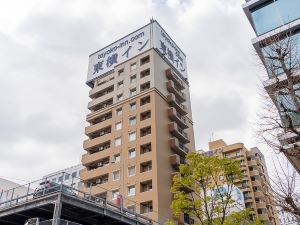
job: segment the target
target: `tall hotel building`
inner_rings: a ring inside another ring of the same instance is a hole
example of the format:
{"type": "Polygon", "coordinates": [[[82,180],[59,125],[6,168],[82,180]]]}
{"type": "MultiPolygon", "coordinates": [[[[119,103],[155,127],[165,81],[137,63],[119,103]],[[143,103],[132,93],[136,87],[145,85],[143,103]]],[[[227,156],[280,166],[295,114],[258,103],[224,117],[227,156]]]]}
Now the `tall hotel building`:
{"type": "Polygon", "coordinates": [[[178,170],[178,166],[188,152],[195,149],[194,142],[193,126],[185,55],[177,45],[157,22],[153,20],[150,23],[106,47],[90,55],[89,62],[87,85],[91,88],[89,95],[91,100],[88,104],[89,113],[86,118],[89,124],[85,129],[85,133],[89,138],[83,142],[83,147],[86,153],[82,157],[82,163],[85,167],[80,174],[81,179],[86,183],[85,188],[90,189],[93,194],[117,202],[122,195],[122,206],[142,214],[162,223],[173,217],[170,207],[172,196],[170,192],[172,181],[172,175],[178,170]]]}
{"type": "Polygon", "coordinates": [[[221,139],[209,142],[209,151],[205,152],[206,155],[211,156],[216,156],[238,160],[240,163],[243,176],[242,180],[237,180],[235,184],[243,193],[244,196],[245,208],[248,208],[253,215],[257,216],[259,220],[263,221],[264,225],[280,225],[276,208],[270,185],[270,182],[264,157],[258,148],[252,148],[249,150],[245,147],[243,143],[237,143],[228,145],[221,139]]]}
{"type": "MultiPolygon", "coordinates": [[[[293,54],[297,51],[298,55],[294,55],[295,58],[286,60],[292,62],[296,57],[299,64],[300,58],[300,0],[246,0],[246,4],[243,4],[243,9],[256,34],[257,37],[252,40],[252,43],[256,51],[260,57],[264,65],[274,64],[271,70],[270,66],[266,66],[268,77],[263,83],[264,87],[272,100],[280,112],[282,123],[288,120],[286,115],[294,121],[292,122],[295,126],[299,126],[300,119],[298,115],[292,113],[288,114],[282,109],[281,104],[288,108],[294,109],[290,96],[281,95],[279,91],[284,92],[284,87],[287,87],[287,79],[286,75],[281,68],[276,65],[280,64],[276,60],[272,61],[265,57],[264,53],[268,51],[268,40],[269,40],[277,36],[279,41],[289,40],[287,36],[292,36],[293,43],[296,45],[292,47],[293,54]]],[[[300,154],[291,154],[291,150],[296,146],[300,146],[300,136],[295,134],[300,131],[297,127],[298,131],[292,133],[288,131],[283,134],[279,135],[279,140],[283,148],[283,152],[299,173],[300,173],[300,154]]],[[[299,71],[293,71],[294,88],[299,86],[299,71]]]]}

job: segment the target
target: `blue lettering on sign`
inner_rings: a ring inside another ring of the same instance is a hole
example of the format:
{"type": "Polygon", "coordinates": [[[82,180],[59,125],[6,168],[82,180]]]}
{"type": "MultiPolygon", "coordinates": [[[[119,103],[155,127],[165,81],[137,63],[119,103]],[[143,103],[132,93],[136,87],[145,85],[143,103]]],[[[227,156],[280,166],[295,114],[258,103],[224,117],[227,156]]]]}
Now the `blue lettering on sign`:
{"type": "Polygon", "coordinates": [[[141,45],[142,45],[138,50],[140,51],[146,46],[149,41],[149,38],[145,43],[143,46],[143,42],[137,42],[141,45]]]}
{"type": "Polygon", "coordinates": [[[118,55],[119,54],[115,53],[114,54],[108,57],[106,62],[106,66],[109,67],[110,67],[114,64],[119,62],[117,62],[118,55]]]}
{"type": "Polygon", "coordinates": [[[96,72],[97,73],[101,70],[103,70],[103,60],[98,62],[94,65],[94,69],[93,76],[96,72]]]}
{"type": "Polygon", "coordinates": [[[126,58],[128,58],[129,54],[129,50],[133,47],[131,46],[128,47],[128,48],[122,56],[126,55],[126,58]]]}

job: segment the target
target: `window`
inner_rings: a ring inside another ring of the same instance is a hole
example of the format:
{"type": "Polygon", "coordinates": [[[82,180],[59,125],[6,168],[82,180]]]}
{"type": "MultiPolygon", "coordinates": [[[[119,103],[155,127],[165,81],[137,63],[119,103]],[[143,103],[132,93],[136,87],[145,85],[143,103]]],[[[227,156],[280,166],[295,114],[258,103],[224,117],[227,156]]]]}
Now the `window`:
{"type": "Polygon", "coordinates": [[[136,82],[136,75],[132,75],[130,78],[130,82],[132,83],[136,82]]]}
{"type": "Polygon", "coordinates": [[[150,82],[147,82],[145,83],[140,86],[140,90],[141,92],[146,90],[150,88],[150,82]]]}
{"type": "Polygon", "coordinates": [[[115,124],[115,130],[119,130],[122,129],[122,124],[123,123],[119,122],[115,124]]]}
{"type": "Polygon", "coordinates": [[[120,88],[124,87],[124,83],[125,82],[121,81],[117,83],[117,87],[120,88]]]}
{"type": "Polygon", "coordinates": [[[63,182],[63,176],[61,176],[58,178],[58,182],[63,182]]]}
{"type": "Polygon", "coordinates": [[[143,78],[149,75],[150,75],[150,69],[147,69],[145,70],[140,73],[140,78],[143,78]]]}
{"type": "Polygon", "coordinates": [[[262,209],[257,209],[257,213],[260,214],[262,214],[262,209]]]}
{"type": "Polygon", "coordinates": [[[140,103],[141,106],[146,104],[150,103],[150,96],[146,96],[146,97],[141,98],[140,103]]]}
{"type": "Polygon", "coordinates": [[[140,135],[141,137],[151,134],[151,126],[150,126],[140,129],[140,135]]]}
{"type": "Polygon", "coordinates": [[[150,56],[149,55],[144,57],[140,60],[140,64],[141,66],[145,64],[150,62],[150,56]]]}
{"type": "Polygon", "coordinates": [[[148,144],[141,145],[140,148],[140,153],[143,154],[148,153],[146,152],[151,152],[152,148],[151,150],[151,143],[146,143],[148,144]]]}
{"type": "Polygon", "coordinates": [[[119,101],[123,100],[123,94],[119,94],[118,96],[117,94],[117,101],[119,101]]]}
{"type": "Polygon", "coordinates": [[[131,206],[127,206],[127,209],[130,211],[135,212],[135,205],[129,205],[131,206]]]}
{"type": "Polygon", "coordinates": [[[236,156],[240,156],[241,154],[241,150],[237,150],[236,152],[236,156]]]}
{"type": "Polygon", "coordinates": [[[121,137],[117,137],[119,138],[115,138],[115,146],[120,146],[122,144],[121,137]]]}
{"type": "Polygon", "coordinates": [[[140,212],[141,214],[148,213],[153,211],[153,206],[152,201],[147,201],[149,202],[144,202],[140,204],[140,212]]]}
{"type": "Polygon", "coordinates": [[[140,171],[141,173],[152,170],[152,161],[146,161],[148,162],[144,162],[140,164],[140,171]]]}
{"type": "Polygon", "coordinates": [[[149,110],[140,114],[140,119],[141,121],[145,120],[149,118],[151,118],[151,111],[149,110]]]}
{"type": "Polygon", "coordinates": [[[136,117],[134,116],[135,117],[130,117],[129,120],[129,125],[135,125],[136,123],[136,117]]]}
{"type": "Polygon", "coordinates": [[[56,182],[56,178],[54,178],[53,177],[52,182],[56,182]]]}
{"type": "Polygon", "coordinates": [[[136,140],[136,132],[130,132],[128,138],[129,141],[133,141],[136,140]]]}
{"type": "Polygon", "coordinates": [[[132,110],[136,110],[136,102],[131,103],[129,105],[129,109],[132,110]]]}
{"type": "Polygon", "coordinates": [[[115,171],[112,173],[113,177],[113,181],[119,180],[120,178],[120,171],[118,170],[119,171],[115,171]]]}
{"type": "Polygon", "coordinates": [[[136,152],[134,148],[132,150],[131,148],[128,152],[128,158],[132,158],[136,157],[136,152]]]}
{"type": "Polygon", "coordinates": [[[118,71],[118,76],[122,76],[124,73],[124,69],[122,69],[118,71]]]}
{"type": "Polygon", "coordinates": [[[76,177],[77,176],[77,172],[76,171],[72,173],[72,177],[76,177]]]}
{"type": "Polygon", "coordinates": [[[131,166],[129,167],[128,168],[128,176],[134,176],[136,172],[136,167],[135,166],[131,166]]]}
{"type": "Polygon", "coordinates": [[[116,108],[116,114],[117,116],[121,116],[122,114],[122,108],[118,108],[117,110],[116,108]]]}
{"type": "Polygon", "coordinates": [[[141,182],[141,187],[140,188],[141,192],[153,191],[152,190],[152,180],[148,180],[148,181],[141,182]]]}
{"type": "Polygon", "coordinates": [[[116,163],[120,162],[121,158],[120,154],[116,154],[115,156],[114,154],[114,162],[116,163]]]}
{"type": "Polygon", "coordinates": [[[128,186],[128,196],[134,196],[135,194],[135,187],[133,184],[132,186],[128,186]]]}
{"type": "Polygon", "coordinates": [[[69,180],[70,176],[71,175],[67,173],[66,175],[65,173],[65,180],[69,180]]]}
{"type": "Polygon", "coordinates": [[[119,190],[116,190],[112,191],[112,200],[118,199],[117,198],[119,194],[119,190]]]}
{"type": "Polygon", "coordinates": [[[136,69],[137,67],[136,63],[134,63],[130,65],[130,70],[132,71],[136,69]]]}
{"type": "Polygon", "coordinates": [[[137,91],[136,92],[136,88],[134,88],[130,90],[130,96],[132,96],[136,95],[137,91]]]}
{"type": "Polygon", "coordinates": [[[220,175],[219,178],[219,180],[222,180],[220,181],[224,180],[224,176],[222,175],[220,175]]]}

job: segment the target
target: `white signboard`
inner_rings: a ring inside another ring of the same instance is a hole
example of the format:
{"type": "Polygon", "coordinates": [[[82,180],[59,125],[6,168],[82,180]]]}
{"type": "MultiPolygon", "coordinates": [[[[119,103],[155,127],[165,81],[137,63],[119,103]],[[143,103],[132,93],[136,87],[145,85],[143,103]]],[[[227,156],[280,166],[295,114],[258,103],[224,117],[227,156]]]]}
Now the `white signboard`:
{"type": "Polygon", "coordinates": [[[185,55],[176,44],[168,35],[157,22],[153,22],[153,27],[154,41],[153,39],[154,46],[167,60],[170,64],[174,66],[181,75],[185,78],[187,78],[186,57],[185,55]]]}
{"type": "Polygon", "coordinates": [[[152,48],[157,49],[161,54],[170,64],[174,66],[181,75],[186,78],[187,77],[186,66],[186,59],[185,55],[178,47],[175,43],[166,33],[156,21],[154,21],[149,24],[130,34],[108,46],[98,51],[90,56],[88,69],[87,84],[93,80],[101,75],[113,70],[115,66],[126,61],[127,60],[152,48]]]}

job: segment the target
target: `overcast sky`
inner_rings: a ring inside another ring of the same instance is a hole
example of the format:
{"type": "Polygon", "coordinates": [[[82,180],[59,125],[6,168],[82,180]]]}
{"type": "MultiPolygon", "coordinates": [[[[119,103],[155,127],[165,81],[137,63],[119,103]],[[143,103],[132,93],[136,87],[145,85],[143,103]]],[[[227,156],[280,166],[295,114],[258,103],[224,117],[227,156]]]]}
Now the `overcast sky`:
{"type": "MultiPolygon", "coordinates": [[[[197,149],[208,149],[207,144],[213,132],[214,139],[222,138],[229,144],[236,142],[244,142],[248,148],[259,145],[253,134],[253,126],[260,103],[258,88],[260,81],[266,76],[264,71],[258,68],[251,43],[251,40],[255,35],[242,9],[243,0],[113,0],[0,0],[0,108],[0,176],[28,180],[36,179],[47,173],[80,163],[84,137],[85,117],[87,109],[89,87],[85,86],[88,62],[88,55],[148,23],[151,16],[158,21],[187,55],[187,59],[196,143],[197,149]]],[[[271,161],[268,152],[266,160],[271,161]]]]}

